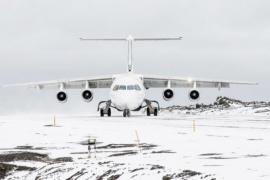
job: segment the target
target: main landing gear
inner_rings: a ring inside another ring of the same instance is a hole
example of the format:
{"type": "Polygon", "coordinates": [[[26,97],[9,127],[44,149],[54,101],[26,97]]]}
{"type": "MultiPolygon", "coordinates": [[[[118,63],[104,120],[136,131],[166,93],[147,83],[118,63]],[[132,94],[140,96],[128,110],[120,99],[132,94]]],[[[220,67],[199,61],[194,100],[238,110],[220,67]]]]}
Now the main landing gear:
{"type": "MultiPolygon", "coordinates": [[[[109,101],[102,101],[99,103],[97,111],[100,111],[100,116],[103,117],[107,114],[108,117],[112,116],[111,115],[111,108],[113,108],[118,109],[116,108],[115,107],[111,105],[111,103],[112,105],[111,100],[107,100],[109,101]],[[106,106],[102,108],[100,108],[100,105],[104,103],[106,103],[106,106]]],[[[130,115],[130,110],[124,110],[123,115],[123,117],[130,117],[131,113],[130,115]]]]}
{"type": "Polygon", "coordinates": [[[112,116],[111,115],[111,108],[109,108],[106,113],[105,109],[100,109],[100,116],[103,117],[105,113],[106,114],[107,114],[108,117],[112,116]]]}
{"type": "Polygon", "coordinates": [[[111,107],[110,109],[111,105],[111,100],[107,101],[101,101],[98,106],[98,112],[100,109],[100,116],[103,117],[106,113],[109,118],[111,115],[111,107]],[[100,108],[100,106],[102,103],[106,103],[106,106],[102,108],[100,108]]]}
{"type": "Polygon", "coordinates": [[[159,104],[157,101],[152,101],[145,99],[146,106],[144,106],[148,108],[146,108],[147,116],[151,116],[149,115],[154,114],[154,116],[157,116],[158,114],[158,110],[160,109],[159,104]],[[158,106],[159,107],[154,107],[152,106],[152,102],[157,104],[158,106]]]}
{"type": "MultiPolygon", "coordinates": [[[[153,101],[145,99],[144,98],[144,102],[147,104],[145,106],[141,106],[134,110],[132,111],[138,111],[143,108],[146,108],[147,116],[150,116],[152,114],[155,116],[157,116],[160,109],[159,103],[157,101],[153,101]],[[155,107],[151,104],[153,103],[156,103],[157,105],[157,107],[155,107]]],[[[114,108],[120,111],[122,111],[116,108],[117,107],[112,106],[111,100],[107,100],[109,101],[101,101],[98,106],[98,109],[96,110],[100,111],[100,116],[103,117],[106,115],[109,117],[111,116],[111,108],[114,108]],[[100,108],[100,105],[104,103],[107,105],[102,108],[100,108]]],[[[130,117],[131,115],[130,110],[126,109],[123,112],[123,117],[130,117]]]]}

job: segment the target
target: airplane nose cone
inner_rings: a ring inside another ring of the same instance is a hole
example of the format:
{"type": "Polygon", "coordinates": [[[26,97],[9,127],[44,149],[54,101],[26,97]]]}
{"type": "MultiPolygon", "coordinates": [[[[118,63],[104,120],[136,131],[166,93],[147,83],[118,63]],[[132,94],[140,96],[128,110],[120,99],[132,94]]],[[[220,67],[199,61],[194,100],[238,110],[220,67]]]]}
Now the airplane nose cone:
{"type": "Polygon", "coordinates": [[[132,103],[133,101],[134,103],[134,99],[133,99],[129,97],[123,97],[122,100],[123,107],[126,109],[132,109],[131,105],[132,103]]]}
{"type": "Polygon", "coordinates": [[[113,98],[112,100],[114,104],[118,107],[123,110],[125,109],[132,110],[137,109],[140,105],[139,101],[140,101],[138,97],[131,93],[125,93],[127,94],[122,93],[122,94],[118,96],[113,98]]]}

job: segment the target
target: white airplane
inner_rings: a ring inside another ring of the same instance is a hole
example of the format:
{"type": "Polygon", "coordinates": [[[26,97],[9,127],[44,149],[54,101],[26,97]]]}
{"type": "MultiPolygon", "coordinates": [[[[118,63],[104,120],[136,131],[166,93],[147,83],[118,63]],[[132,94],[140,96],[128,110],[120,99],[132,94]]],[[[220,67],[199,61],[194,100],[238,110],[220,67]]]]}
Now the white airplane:
{"type": "Polygon", "coordinates": [[[228,81],[191,78],[169,76],[149,75],[136,74],[133,72],[132,43],[135,41],[150,41],[173,40],[181,40],[181,37],[177,38],[133,38],[131,35],[126,38],[95,39],[87,39],[79,38],[83,41],[128,41],[128,60],[127,73],[123,74],[81,78],[73,79],[68,79],[48,81],[19,84],[9,85],[3,85],[2,87],[26,86],[40,90],[52,88],[60,89],[56,96],[59,102],[63,103],[67,101],[68,97],[66,90],[69,89],[84,89],[82,93],[82,99],[89,103],[93,98],[93,94],[92,89],[99,88],[110,88],[110,100],[100,102],[98,106],[98,111],[100,111],[100,116],[108,115],[106,116],[111,116],[111,108],[114,108],[120,111],[123,111],[123,117],[130,117],[130,111],[138,111],[143,108],[147,108],[147,116],[153,115],[157,116],[159,108],[158,102],[145,99],[146,90],[150,88],[164,88],[162,95],[163,95],[164,100],[169,101],[173,99],[174,95],[173,88],[190,88],[189,97],[190,101],[199,101],[200,95],[198,88],[218,88],[219,90],[222,88],[229,88],[231,84],[244,84],[255,85],[258,83],[248,82],[228,81]],[[100,108],[101,103],[105,103],[104,107],[100,108]],[[153,106],[152,103],[156,103],[157,107],[153,106]]]}

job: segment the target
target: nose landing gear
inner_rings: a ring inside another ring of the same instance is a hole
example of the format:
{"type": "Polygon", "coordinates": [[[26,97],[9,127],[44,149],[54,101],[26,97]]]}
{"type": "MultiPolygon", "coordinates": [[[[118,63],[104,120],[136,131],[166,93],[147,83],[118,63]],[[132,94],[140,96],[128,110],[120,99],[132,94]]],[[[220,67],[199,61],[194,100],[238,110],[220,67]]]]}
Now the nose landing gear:
{"type": "Polygon", "coordinates": [[[130,110],[124,110],[123,115],[123,117],[130,117],[130,110]]]}

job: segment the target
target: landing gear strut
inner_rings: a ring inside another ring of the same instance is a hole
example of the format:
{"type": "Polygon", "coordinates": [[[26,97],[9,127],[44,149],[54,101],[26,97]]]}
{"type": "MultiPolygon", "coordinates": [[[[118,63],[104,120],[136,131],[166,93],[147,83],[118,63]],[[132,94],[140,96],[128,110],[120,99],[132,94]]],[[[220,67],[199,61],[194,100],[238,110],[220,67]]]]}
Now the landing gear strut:
{"type": "Polygon", "coordinates": [[[157,116],[158,114],[158,110],[160,109],[159,104],[157,101],[152,101],[145,99],[146,106],[144,106],[148,108],[146,108],[147,114],[147,116],[151,116],[149,115],[154,114],[154,116],[157,116]],[[154,107],[152,106],[152,102],[156,103],[158,106],[159,107],[154,107]]]}
{"type": "Polygon", "coordinates": [[[112,116],[111,115],[111,107],[110,109],[111,105],[111,100],[107,101],[101,101],[98,106],[98,112],[100,109],[100,116],[103,117],[105,113],[106,114],[107,114],[108,117],[112,116]],[[102,103],[106,103],[106,106],[102,108],[100,108],[100,106],[102,103]]]}

